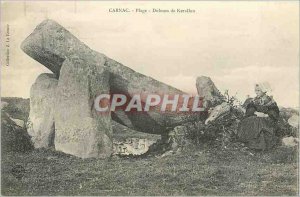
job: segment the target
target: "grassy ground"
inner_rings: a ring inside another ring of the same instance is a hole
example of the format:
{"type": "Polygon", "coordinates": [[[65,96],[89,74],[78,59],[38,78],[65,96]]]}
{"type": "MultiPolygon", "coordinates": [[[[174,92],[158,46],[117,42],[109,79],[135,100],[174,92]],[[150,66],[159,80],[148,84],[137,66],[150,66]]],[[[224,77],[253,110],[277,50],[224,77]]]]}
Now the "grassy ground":
{"type": "MultiPolygon", "coordinates": [[[[51,150],[36,150],[25,153],[6,153],[1,155],[1,195],[8,195],[133,195],[248,195],[298,195],[298,177],[297,148],[278,148],[270,152],[250,154],[233,147],[223,150],[217,147],[208,146],[194,149],[192,151],[160,158],[152,156],[133,158],[117,157],[117,156],[106,159],[82,159],[51,150]],[[22,177],[17,178],[21,173],[25,170],[22,177]]],[[[2,100],[10,103],[6,110],[12,117],[21,119],[26,121],[29,113],[29,100],[16,98],[2,98],[2,100]]],[[[115,133],[115,138],[136,137],[137,133],[123,130],[120,125],[116,125],[119,132],[115,133]]],[[[143,133],[145,138],[157,138],[143,133]]]]}
{"type": "Polygon", "coordinates": [[[61,153],[49,150],[35,150],[29,153],[2,155],[2,195],[223,195],[297,195],[297,179],[298,175],[297,168],[297,152],[295,148],[277,148],[271,152],[250,154],[239,150],[202,147],[194,151],[158,158],[153,156],[134,158],[121,158],[116,156],[106,159],[81,159],[61,153]],[[24,166],[25,174],[19,180],[12,171],[16,165],[24,166]]]}

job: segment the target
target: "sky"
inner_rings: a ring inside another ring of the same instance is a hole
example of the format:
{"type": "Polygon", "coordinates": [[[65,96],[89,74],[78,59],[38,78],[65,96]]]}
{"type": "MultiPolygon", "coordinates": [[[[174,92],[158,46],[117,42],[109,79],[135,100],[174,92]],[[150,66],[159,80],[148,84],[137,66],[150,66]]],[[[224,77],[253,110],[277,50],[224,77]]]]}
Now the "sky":
{"type": "Polygon", "coordinates": [[[6,67],[6,53],[7,47],[1,46],[1,96],[29,97],[30,88],[39,74],[51,71],[25,54],[20,48],[20,44],[33,30],[37,25],[45,19],[54,19],[91,48],[139,72],[192,94],[196,94],[196,77],[201,76],[209,76],[222,93],[228,89],[230,95],[236,95],[242,102],[247,95],[255,96],[254,85],[260,82],[268,82],[273,89],[270,93],[281,107],[299,107],[299,1],[264,1],[244,2],[240,1],[222,2],[215,1],[167,2],[128,2],[76,1],[56,2],[5,2],[1,1],[1,37],[3,41],[9,37],[9,65],[6,67]],[[109,12],[109,8],[152,9],[193,9],[196,13],[117,13],[109,12]],[[5,35],[7,31],[7,25],[9,25],[9,36],[5,35]]]}

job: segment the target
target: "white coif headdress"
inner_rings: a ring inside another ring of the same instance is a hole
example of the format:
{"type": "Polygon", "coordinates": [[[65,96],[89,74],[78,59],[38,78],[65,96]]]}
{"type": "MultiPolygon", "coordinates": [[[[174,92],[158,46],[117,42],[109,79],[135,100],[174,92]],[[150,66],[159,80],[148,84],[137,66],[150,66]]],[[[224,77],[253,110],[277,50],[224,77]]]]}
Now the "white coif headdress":
{"type": "Polygon", "coordinates": [[[255,85],[260,88],[263,92],[270,94],[271,94],[272,90],[270,84],[267,82],[261,82],[263,83],[259,83],[255,85]]]}

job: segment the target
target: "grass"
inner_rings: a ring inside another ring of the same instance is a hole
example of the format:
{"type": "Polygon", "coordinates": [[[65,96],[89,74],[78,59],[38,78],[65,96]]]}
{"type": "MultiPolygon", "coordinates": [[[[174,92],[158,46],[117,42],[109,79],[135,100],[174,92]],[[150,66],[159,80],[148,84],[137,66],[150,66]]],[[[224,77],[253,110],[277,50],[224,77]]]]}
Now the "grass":
{"type": "MultiPolygon", "coordinates": [[[[82,159],[53,150],[39,149],[24,153],[2,153],[1,158],[1,195],[90,195],[129,195],[203,195],[259,195],[263,196],[270,195],[291,195],[296,196],[298,192],[298,171],[297,148],[279,147],[269,152],[259,152],[252,155],[248,152],[244,152],[239,148],[230,147],[223,149],[209,145],[196,148],[178,154],[160,158],[154,156],[132,157],[113,157],[105,159],[82,159]],[[14,172],[17,166],[22,166],[25,170],[24,177],[18,178],[14,172]]],[[[10,104],[5,111],[13,117],[26,121],[29,113],[29,99],[11,98],[0,98],[10,104]]],[[[141,133],[135,132],[116,124],[114,138],[140,137],[141,133]]],[[[157,139],[157,136],[142,134],[146,138],[157,139]]]]}
{"type": "Polygon", "coordinates": [[[42,149],[26,153],[2,155],[2,195],[123,195],[214,195],[298,195],[298,181],[297,148],[280,147],[270,152],[250,154],[239,150],[231,149],[225,150],[215,147],[203,147],[189,151],[185,151],[180,154],[159,158],[154,156],[140,157],[113,157],[105,159],[81,159],[55,151],[42,149]],[[12,170],[17,164],[24,167],[26,171],[22,179],[18,179],[13,175],[12,170]]]}

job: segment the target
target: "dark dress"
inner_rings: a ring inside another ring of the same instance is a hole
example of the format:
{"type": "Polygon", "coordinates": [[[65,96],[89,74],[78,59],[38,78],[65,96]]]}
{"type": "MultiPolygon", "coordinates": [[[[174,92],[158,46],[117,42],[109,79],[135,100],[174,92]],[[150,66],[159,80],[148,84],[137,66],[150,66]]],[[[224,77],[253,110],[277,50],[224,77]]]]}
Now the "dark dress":
{"type": "Polygon", "coordinates": [[[238,130],[238,137],[239,141],[244,142],[249,148],[253,149],[262,150],[266,150],[270,149],[276,145],[278,139],[276,135],[277,126],[277,122],[279,118],[279,109],[276,103],[273,98],[266,95],[254,98],[246,101],[246,111],[244,119],[240,122],[238,130]],[[261,112],[268,115],[268,117],[257,117],[254,112],[261,112]]]}

